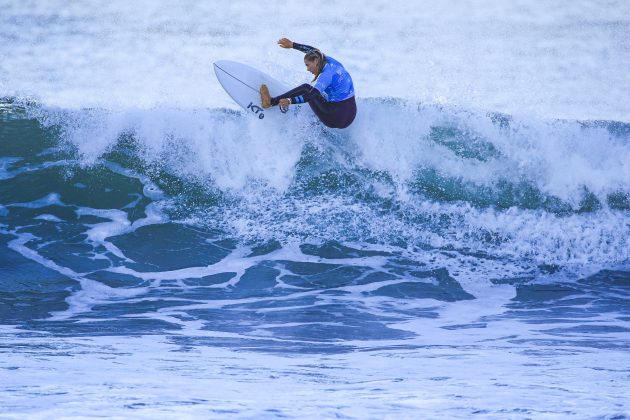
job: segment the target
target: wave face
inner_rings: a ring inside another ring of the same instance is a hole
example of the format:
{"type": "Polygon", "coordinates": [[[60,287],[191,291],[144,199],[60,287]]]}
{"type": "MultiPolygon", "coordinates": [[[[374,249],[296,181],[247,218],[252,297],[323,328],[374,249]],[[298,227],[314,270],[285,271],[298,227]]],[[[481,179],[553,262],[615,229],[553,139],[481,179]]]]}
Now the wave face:
{"type": "Polygon", "coordinates": [[[630,108],[626,57],[629,22],[626,3],[573,2],[565,5],[511,4],[496,1],[393,5],[374,0],[335,5],[336,17],[323,5],[153,2],[109,3],[0,2],[0,259],[1,415],[10,417],[82,417],[107,410],[114,417],[156,418],[175,413],[183,417],[292,418],[467,418],[476,413],[490,418],[587,417],[615,418],[626,413],[630,268],[630,108]],[[295,40],[316,43],[351,69],[358,93],[358,117],[348,130],[327,130],[304,108],[278,120],[250,118],[233,105],[212,76],[212,61],[223,58],[246,62],[290,83],[303,83],[301,57],[274,47],[278,35],[259,23],[272,6],[277,27],[293,29],[295,40]]]}
{"type": "Polygon", "coordinates": [[[274,240],[284,243],[301,238],[374,243],[490,252],[501,258],[525,258],[545,264],[615,263],[627,260],[630,177],[628,137],[630,125],[615,122],[519,120],[504,114],[474,112],[434,105],[424,105],[388,99],[360,100],[361,112],[355,125],[344,131],[327,130],[318,125],[312,116],[303,111],[288,124],[277,120],[264,124],[226,109],[191,110],[165,109],[114,111],[97,110],[73,111],[38,107],[24,113],[36,117],[43,137],[59,136],[59,148],[72,157],[72,164],[84,168],[110,166],[135,171],[173,199],[169,204],[169,214],[196,225],[218,229],[247,243],[274,240]],[[607,247],[592,246],[605,240],[607,247]]]}

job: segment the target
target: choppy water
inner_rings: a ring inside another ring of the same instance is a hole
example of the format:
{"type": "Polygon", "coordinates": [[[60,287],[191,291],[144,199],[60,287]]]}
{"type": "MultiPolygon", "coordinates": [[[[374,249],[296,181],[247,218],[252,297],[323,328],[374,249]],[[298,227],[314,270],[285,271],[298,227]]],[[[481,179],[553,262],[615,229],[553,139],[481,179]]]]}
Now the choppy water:
{"type": "Polygon", "coordinates": [[[458,1],[386,6],[380,2],[330,4],[272,4],[275,28],[259,24],[267,6],[244,1],[221,5],[177,2],[109,3],[0,2],[0,333],[0,415],[5,418],[40,418],[106,415],[123,418],[186,417],[276,418],[280,417],[335,418],[626,418],[630,356],[630,100],[628,7],[624,2],[516,3],[458,1]],[[261,122],[239,112],[213,77],[211,62],[222,58],[248,62],[292,83],[305,82],[299,54],[280,50],[273,43],[282,34],[318,46],[345,63],[357,84],[359,115],[349,130],[327,130],[302,113],[288,124],[261,122]]]}

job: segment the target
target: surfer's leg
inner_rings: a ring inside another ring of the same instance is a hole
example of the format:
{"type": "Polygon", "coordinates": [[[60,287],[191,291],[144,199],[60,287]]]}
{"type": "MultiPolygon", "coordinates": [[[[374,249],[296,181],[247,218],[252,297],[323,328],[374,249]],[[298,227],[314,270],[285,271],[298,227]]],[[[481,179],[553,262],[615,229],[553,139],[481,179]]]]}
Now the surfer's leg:
{"type": "MultiPolygon", "coordinates": [[[[280,99],[286,98],[290,99],[295,98],[309,94],[313,89],[318,92],[315,88],[308,84],[303,84],[289,91],[275,97],[271,98],[271,105],[274,106],[278,104],[280,99]]],[[[298,102],[293,102],[296,103],[298,102]]]]}
{"type": "Polygon", "coordinates": [[[346,128],[353,122],[357,111],[355,97],[350,98],[339,102],[323,102],[316,100],[309,101],[311,108],[323,124],[331,128],[346,128]]]}
{"type": "Polygon", "coordinates": [[[335,114],[335,122],[336,128],[345,128],[349,126],[354,120],[357,113],[357,109],[355,97],[354,96],[345,100],[338,102],[337,112],[335,114]]]}
{"type": "Polygon", "coordinates": [[[267,86],[264,84],[260,86],[261,103],[263,108],[268,108],[272,106],[277,106],[280,99],[286,98],[290,99],[294,97],[302,96],[308,93],[313,87],[307,84],[304,84],[297,87],[276,97],[271,97],[267,86]]]}
{"type": "Polygon", "coordinates": [[[312,110],[323,124],[329,127],[334,128],[334,121],[333,114],[328,110],[326,106],[315,101],[311,101],[309,104],[312,110]]]}
{"type": "Polygon", "coordinates": [[[280,99],[289,98],[293,104],[307,103],[323,124],[332,128],[345,128],[351,124],[356,115],[356,103],[354,97],[338,102],[328,102],[322,95],[319,90],[308,84],[303,84],[291,90],[271,99],[272,106],[278,105],[280,99]]]}

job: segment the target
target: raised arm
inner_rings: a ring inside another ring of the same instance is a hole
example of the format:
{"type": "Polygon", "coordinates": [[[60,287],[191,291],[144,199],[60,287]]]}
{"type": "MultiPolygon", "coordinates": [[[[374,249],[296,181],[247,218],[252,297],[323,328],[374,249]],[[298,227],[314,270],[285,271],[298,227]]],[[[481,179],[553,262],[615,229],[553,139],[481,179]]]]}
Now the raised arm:
{"type": "Polygon", "coordinates": [[[286,49],[292,48],[300,51],[305,53],[316,49],[314,47],[294,42],[286,38],[283,38],[278,41],[279,46],[283,48],[288,48],[286,49]]]}

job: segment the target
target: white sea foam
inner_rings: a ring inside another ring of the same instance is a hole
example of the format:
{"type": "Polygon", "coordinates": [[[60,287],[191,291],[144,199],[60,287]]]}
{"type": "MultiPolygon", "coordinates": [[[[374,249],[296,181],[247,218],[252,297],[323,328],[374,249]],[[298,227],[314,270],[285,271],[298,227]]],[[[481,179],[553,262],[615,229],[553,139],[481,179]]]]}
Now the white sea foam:
{"type": "Polygon", "coordinates": [[[202,181],[210,179],[222,190],[242,191],[251,180],[261,180],[281,192],[290,186],[305,141],[322,148],[328,154],[329,164],[366,166],[370,170],[385,171],[401,186],[413,180],[419,170],[434,170],[441,176],[457,180],[475,188],[494,188],[501,182],[531,184],[543,193],[560,198],[578,208],[586,190],[605,203],[609,194],[630,191],[630,149],[625,138],[611,133],[606,128],[586,126],[578,122],[528,119],[512,119],[507,127],[498,126],[492,115],[446,107],[419,107],[412,103],[360,102],[361,111],[354,125],[344,133],[332,134],[341,137],[335,142],[326,136],[326,130],[312,129],[308,118],[298,119],[296,124],[282,127],[275,124],[259,124],[258,120],[220,111],[162,109],[107,112],[83,112],[69,113],[52,109],[43,116],[45,124],[59,126],[65,133],[63,138],[77,148],[85,165],[94,163],[124,136],[132,136],[139,147],[139,157],[147,162],[163,164],[178,175],[202,181]],[[445,134],[435,130],[451,130],[445,134]]]}
{"type": "MultiPolygon", "coordinates": [[[[623,211],[608,207],[609,196],[630,193],[630,150],[624,138],[603,128],[575,122],[512,118],[500,125],[492,114],[443,106],[421,106],[410,101],[361,101],[362,112],[355,125],[343,133],[313,127],[308,118],[298,118],[291,127],[259,126],[259,120],[223,110],[185,110],[171,109],[104,111],[75,111],[46,109],[44,123],[63,127],[65,138],[79,151],[79,162],[88,165],[102,161],[101,157],[127,136],[133,136],[134,157],[184,179],[218,190],[235,199],[228,204],[201,210],[201,217],[190,217],[187,222],[213,224],[243,240],[290,240],[294,238],[333,238],[344,241],[404,242],[440,248],[451,246],[461,249],[492,249],[497,255],[549,263],[622,262],[630,258],[627,239],[630,235],[623,211]],[[372,204],[356,200],[354,195],[317,194],[311,198],[293,194],[297,185],[327,171],[356,176],[363,190],[376,192],[382,199],[395,201],[399,211],[384,213],[372,204]],[[509,203],[513,208],[495,209],[506,184],[515,200],[532,189],[544,200],[551,198],[559,200],[564,209],[579,210],[588,193],[597,199],[603,208],[585,213],[554,213],[539,203],[509,203]],[[464,195],[443,201],[414,192],[414,188],[442,188],[440,178],[462,190],[464,195]],[[297,179],[304,153],[314,163],[297,179]],[[485,200],[491,204],[477,207],[474,200],[485,200]]],[[[104,165],[115,172],[141,181],[146,196],[161,201],[165,195],[150,178],[105,160],[104,165]]],[[[124,213],[118,210],[124,221],[116,220],[93,227],[88,234],[93,241],[129,231],[124,213]]],[[[34,207],[55,204],[59,197],[54,194],[34,202],[12,205],[34,207]]],[[[161,220],[158,214],[134,223],[132,229],[161,220]]],[[[15,171],[33,170],[68,163],[64,161],[25,167],[15,171]]],[[[123,256],[107,240],[103,243],[116,255],[123,256]]]]}
{"type": "Polygon", "coordinates": [[[15,176],[15,172],[11,170],[11,166],[23,159],[20,158],[8,157],[0,158],[0,180],[3,180],[12,178],[15,176]]]}
{"type": "Polygon", "coordinates": [[[630,148],[626,138],[613,135],[606,128],[586,127],[577,122],[528,119],[522,120],[512,119],[507,127],[502,127],[493,121],[493,115],[463,111],[456,108],[406,107],[370,103],[363,106],[357,122],[349,130],[353,143],[361,153],[361,161],[375,170],[384,170],[403,182],[411,180],[418,169],[433,168],[442,175],[475,185],[492,187],[500,181],[513,183],[530,182],[543,192],[564,199],[577,206],[585,189],[596,194],[602,201],[606,201],[606,194],[617,191],[630,191],[630,148]],[[462,136],[441,135],[456,145],[450,148],[430,139],[434,128],[458,130],[462,136]],[[456,153],[463,148],[475,152],[477,156],[463,156],[456,153]]]}
{"type": "Polygon", "coordinates": [[[15,203],[11,203],[10,206],[30,208],[35,209],[49,206],[54,205],[59,205],[63,206],[65,204],[61,200],[60,194],[56,193],[50,193],[46,195],[46,196],[31,202],[15,203]]]}
{"type": "Polygon", "coordinates": [[[58,222],[62,222],[64,221],[56,216],[48,214],[42,214],[34,218],[37,220],[43,220],[57,223],[58,222]]]}
{"type": "MultiPolygon", "coordinates": [[[[132,136],[139,147],[139,157],[147,162],[167,165],[175,174],[205,182],[210,178],[221,188],[227,190],[242,189],[251,179],[262,179],[281,190],[286,189],[292,180],[292,172],[301,152],[300,133],[302,123],[296,127],[260,126],[257,120],[250,119],[243,115],[218,111],[169,109],[113,111],[109,112],[69,112],[52,109],[41,117],[46,126],[60,126],[64,133],[62,138],[76,148],[84,165],[91,165],[117,144],[121,136],[132,136]]],[[[154,184],[147,182],[150,191],[156,188],[154,184]]]]}
{"type": "Polygon", "coordinates": [[[109,416],[147,418],[176,415],[181,418],[216,416],[227,418],[311,418],[334,417],[361,418],[393,416],[399,418],[433,417],[436,412],[454,419],[475,416],[523,418],[527,417],[612,416],[628,409],[623,397],[627,388],[623,368],[626,354],[618,350],[607,351],[605,363],[597,351],[567,351],[560,357],[543,356],[530,344],[515,349],[504,336],[492,336],[492,332],[507,331],[515,335],[526,332],[516,323],[507,323],[500,328],[488,329],[431,330],[431,335],[418,338],[419,347],[412,349],[386,349],[337,354],[298,354],[288,357],[273,354],[238,352],[207,346],[195,347],[193,351],[182,351],[180,346],[163,336],[66,338],[50,336],[21,338],[11,329],[2,331],[3,341],[10,348],[22,348],[21,352],[2,351],[2,366],[7,369],[1,386],[3,391],[10,390],[11,398],[4,402],[4,418],[84,417],[106,410],[109,416]],[[51,357],[58,363],[51,366],[51,357]],[[614,370],[603,366],[618,366],[614,370]]]}

